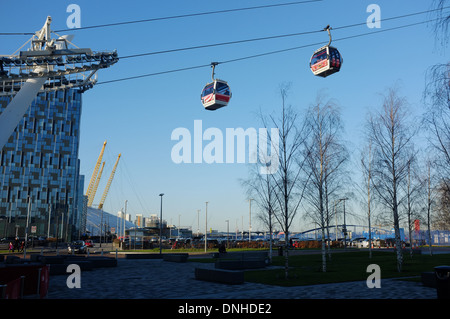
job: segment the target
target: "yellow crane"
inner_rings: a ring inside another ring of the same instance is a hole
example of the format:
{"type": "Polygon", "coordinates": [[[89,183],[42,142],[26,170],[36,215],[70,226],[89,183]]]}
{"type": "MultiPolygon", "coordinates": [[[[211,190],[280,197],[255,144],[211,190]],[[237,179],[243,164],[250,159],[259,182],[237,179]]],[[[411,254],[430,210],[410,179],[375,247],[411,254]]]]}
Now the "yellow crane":
{"type": "Polygon", "coordinates": [[[88,197],[88,207],[90,202],[92,205],[93,198],[92,194],[96,182],[99,169],[102,161],[103,155],[107,142],[108,141],[105,141],[102,148],[92,175],[89,183],[88,188],[86,192],[86,196],[88,197]]]}
{"type": "Polygon", "coordinates": [[[103,207],[104,202],[109,191],[110,186],[114,176],[121,154],[119,154],[117,159],[110,176],[104,191],[100,202],[98,208],[98,209],[102,209],[103,207]]]}
{"type": "Polygon", "coordinates": [[[88,200],[88,206],[91,207],[92,207],[92,204],[95,198],[96,193],[98,188],[99,182],[100,182],[103,171],[105,164],[105,162],[103,162],[99,173],[98,174],[94,187],[93,187],[91,195],[88,200]]]}

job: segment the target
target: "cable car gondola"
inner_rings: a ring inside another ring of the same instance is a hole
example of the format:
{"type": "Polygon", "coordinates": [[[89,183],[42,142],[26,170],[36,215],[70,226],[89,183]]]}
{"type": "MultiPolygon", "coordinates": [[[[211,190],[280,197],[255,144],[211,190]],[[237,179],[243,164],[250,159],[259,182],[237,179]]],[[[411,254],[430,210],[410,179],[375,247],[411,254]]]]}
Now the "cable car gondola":
{"type": "Polygon", "coordinates": [[[222,107],[227,106],[231,98],[231,92],[227,82],[219,79],[214,79],[214,73],[215,67],[218,63],[216,62],[211,63],[212,69],[212,82],[207,84],[204,88],[201,95],[201,99],[202,103],[206,110],[215,110],[222,107]]]}
{"type": "Polygon", "coordinates": [[[339,72],[342,65],[343,60],[341,55],[337,49],[331,46],[331,36],[330,29],[329,25],[323,30],[327,30],[329,35],[329,43],[326,45],[316,50],[312,56],[310,62],[310,68],[314,75],[322,77],[326,77],[337,72],[339,72]]]}

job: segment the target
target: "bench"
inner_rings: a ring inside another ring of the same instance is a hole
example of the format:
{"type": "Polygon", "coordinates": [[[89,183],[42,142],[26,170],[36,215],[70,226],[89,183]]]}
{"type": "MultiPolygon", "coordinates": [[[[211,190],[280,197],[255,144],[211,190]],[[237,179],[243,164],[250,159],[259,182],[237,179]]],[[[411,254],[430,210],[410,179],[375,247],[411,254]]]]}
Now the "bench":
{"type": "Polygon", "coordinates": [[[268,252],[263,251],[261,252],[235,252],[231,253],[219,254],[215,263],[215,268],[222,269],[236,270],[245,269],[257,269],[266,267],[269,261],[268,252]]]}
{"type": "Polygon", "coordinates": [[[88,259],[92,264],[94,268],[114,267],[118,266],[117,265],[117,259],[115,258],[106,257],[98,256],[92,256],[88,257],[88,259]]]}
{"type": "Polygon", "coordinates": [[[266,259],[258,259],[236,260],[217,260],[215,263],[215,268],[222,269],[234,270],[253,269],[258,269],[266,267],[266,259]]]}
{"type": "Polygon", "coordinates": [[[213,257],[216,258],[236,259],[240,259],[259,258],[268,258],[268,252],[266,251],[249,251],[245,252],[235,252],[217,253],[213,253],[213,257]]]}
{"type": "Polygon", "coordinates": [[[176,253],[178,254],[165,254],[163,255],[163,259],[164,261],[177,262],[187,262],[189,255],[190,254],[180,254],[176,253]]]}
{"type": "Polygon", "coordinates": [[[200,280],[211,282],[215,282],[219,283],[235,285],[244,283],[244,271],[237,271],[221,269],[197,268],[195,268],[195,279],[200,280]]]}
{"type": "Polygon", "coordinates": [[[149,253],[145,254],[135,253],[126,253],[125,256],[126,259],[159,259],[163,258],[161,254],[157,254],[149,253]]]}
{"type": "Polygon", "coordinates": [[[53,265],[54,264],[63,264],[64,262],[64,257],[60,256],[41,256],[39,259],[42,263],[47,264],[53,265]]]}

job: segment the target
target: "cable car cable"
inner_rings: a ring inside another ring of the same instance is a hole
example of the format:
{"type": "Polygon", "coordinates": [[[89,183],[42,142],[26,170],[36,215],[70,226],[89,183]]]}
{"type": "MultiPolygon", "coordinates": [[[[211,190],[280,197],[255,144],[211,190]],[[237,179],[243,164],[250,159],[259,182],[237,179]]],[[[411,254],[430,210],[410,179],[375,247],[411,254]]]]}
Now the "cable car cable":
{"type": "MultiPolygon", "coordinates": [[[[308,1],[301,1],[285,3],[252,7],[231,9],[219,11],[214,11],[181,15],[147,19],[141,20],[128,21],[116,23],[111,23],[107,24],[90,26],[77,28],[56,30],[53,32],[71,32],[80,30],[114,26],[130,24],[165,20],[181,18],[204,15],[213,14],[226,13],[231,12],[265,8],[285,6],[291,5],[302,4],[310,2],[320,2],[325,0],[310,0],[308,1]]],[[[444,10],[450,7],[444,7],[442,8],[435,9],[394,17],[381,19],[384,21],[401,18],[437,11],[444,10]]],[[[29,35],[35,35],[35,32],[0,32],[0,36],[29,35]]],[[[352,27],[367,24],[364,22],[335,28],[333,29],[338,29],[352,27]]]]}
{"type": "MultiPolygon", "coordinates": [[[[323,29],[318,29],[320,30],[307,31],[295,33],[278,35],[263,37],[240,40],[224,42],[219,43],[202,45],[187,47],[157,51],[135,54],[123,56],[120,57],[121,60],[131,58],[133,58],[154,55],[171,53],[190,50],[206,48],[212,47],[251,42],[281,38],[288,37],[298,36],[317,33],[327,31],[323,29]]],[[[385,21],[394,20],[427,13],[431,12],[436,10],[428,10],[430,11],[425,11],[408,14],[387,18],[380,19],[379,21],[385,21]]],[[[333,30],[337,30],[342,29],[366,25],[367,22],[362,22],[360,23],[352,24],[343,26],[333,27],[333,30]]]]}
{"type": "Polygon", "coordinates": [[[109,80],[101,82],[96,83],[97,85],[99,84],[103,84],[116,82],[141,78],[146,77],[160,75],[177,72],[183,71],[196,69],[205,67],[209,67],[211,66],[210,62],[209,64],[195,66],[182,68],[171,70],[158,72],[140,75],[136,76],[132,76],[113,80],[109,80]]]}
{"type": "MultiPolygon", "coordinates": [[[[122,81],[165,74],[183,71],[201,68],[210,67],[211,63],[208,64],[200,65],[158,72],[145,74],[141,75],[122,78],[117,79],[98,82],[97,85],[101,84],[105,84],[122,81]]],[[[309,47],[316,46],[324,43],[322,42],[316,43],[293,47],[291,48],[277,50],[258,54],[243,57],[226,60],[218,63],[223,64],[235,62],[264,56],[276,54],[309,47]]],[[[374,34],[391,31],[414,26],[438,20],[439,19],[433,19],[425,21],[418,22],[406,25],[400,26],[359,34],[336,39],[332,41],[340,41],[374,34]]]]}
{"type": "MultiPolygon", "coordinates": [[[[111,23],[84,27],[68,29],[55,30],[55,32],[69,32],[90,29],[116,26],[141,23],[175,19],[184,18],[207,15],[245,11],[278,7],[295,5],[304,4],[315,2],[321,2],[325,0],[302,0],[304,1],[299,1],[283,3],[257,6],[240,8],[229,9],[213,11],[201,12],[197,13],[185,14],[173,16],[161,17],[138,20],[134,20],[121,22],[111,23]]],[[[34,32],[24,33],[16,33],[12,32],[10,33],[0,33],[0,35],[34,35],[34,32]]]]}
{"type": "Polygon", "coordinates": [[[206,15],[226,13],[251,10],[277,7],[293,5],[304,4],[314,2],[321,2],[325,0],[307,0],[303,1],[300,1],[285,3],[249,7],[230,9],[221,10],[204,12],[172,16],[155,18],[146,19],[113,23],[108,24],[98,25],[83,27],[72,29],[66,29],[54,31],[57,32],[64,32],[68,31],[89,29],[98,28],[108,27],[121,25],[141,23],[175,19],[191,17],[206,15]]]}
{"type": "Polygon", "coordinates": [[[212,47],[243,43],[259,41],[273,39],[287,37],[297,36],[316,33],[322,32],[324,30],[318,30],[314,31],[310,31],[288,34],[280,35],[263,37],[250,39],[239,40],[212,44],[202,45],[181,48],[158,51],[144,53],[125,56],[120,57],[120,59],[123,59],[139,57],[153,55],[163,54],[183,51],[197,49],[212,47]]]}
{"type": "MultiPolygon", "coordinates": [[[[319,43],[309,44],[290,48],[273,51],[268,52],[234,59],[232,59],[220,62],[221,63],[229,63],[249,59],[269,55],[290,51],[313,46],[317,46],[324,43],[322,42],[319,43]]],[[[344,37],[343,38],[333,39],[333,41],[339,41],[346,40],[359,37],[370,35],[383,32],[391,31],[395,30],[414,26],[438,20],[439,19],[433,19],[431,20],[423,21],[401,26],[394,27],[387,29],[378,30],[360,34],[344,37]]]]}

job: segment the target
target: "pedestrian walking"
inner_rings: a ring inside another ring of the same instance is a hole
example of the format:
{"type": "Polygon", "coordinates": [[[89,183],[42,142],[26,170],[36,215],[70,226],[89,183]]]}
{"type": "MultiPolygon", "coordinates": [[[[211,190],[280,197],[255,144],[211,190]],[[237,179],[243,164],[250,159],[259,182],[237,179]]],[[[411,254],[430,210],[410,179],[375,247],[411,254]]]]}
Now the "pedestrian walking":
{"type": "Polygon", "coordinates": [[[10,242],[9,245],[9,250],[10,254],[12,252],[14,252],[14,247],[12,242],[10,242]]]}
{"type": "Polygon", "coordinates": [[[17,250],[19,252],[20,247],[19,244],[19,240],[16,236],[16,238],[14,242],[14,250],[17,250]]]}

